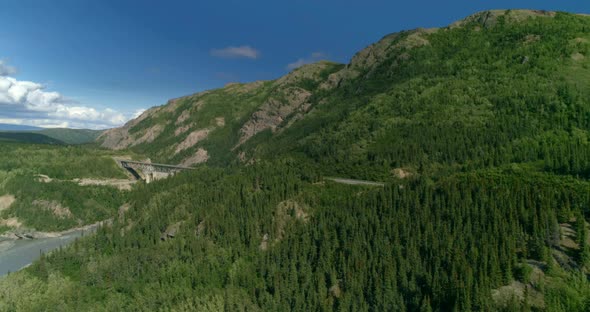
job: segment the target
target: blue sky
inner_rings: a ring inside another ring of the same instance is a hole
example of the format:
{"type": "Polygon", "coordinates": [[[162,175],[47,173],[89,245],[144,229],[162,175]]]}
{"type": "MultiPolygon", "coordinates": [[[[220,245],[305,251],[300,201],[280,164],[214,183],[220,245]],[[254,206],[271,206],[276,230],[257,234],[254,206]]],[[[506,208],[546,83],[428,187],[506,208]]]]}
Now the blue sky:
{"type": "Polygon", "coordinates": [[[0,122],[54,126],[102,128],[120,125],[140,110],[165,103],[168,99],[221,86],[228,82],[246,82],[263,79],[273,79],[285,74],[296,65],[318,59],[326,59],[346,63],[354,53],[392,32],[419,27],[440,27],[481,10],[499,8],[527,8],[590,13],[590,1],[500,1],[478,0],[444,1],[335,1],[321,0],[299,1],[235,1],[67,0],[46,1],[42,0],[0,1],[0,122]],[[15,87],[10,97],[2,93],[8,86],[15,87]]]}

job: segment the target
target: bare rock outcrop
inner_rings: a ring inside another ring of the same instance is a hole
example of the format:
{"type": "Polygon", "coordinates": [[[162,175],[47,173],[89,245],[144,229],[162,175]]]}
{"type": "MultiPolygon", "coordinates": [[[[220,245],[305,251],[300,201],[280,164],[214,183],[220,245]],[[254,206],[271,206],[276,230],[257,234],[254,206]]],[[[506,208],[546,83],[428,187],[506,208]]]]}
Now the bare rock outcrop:
{"type": "Polygon", "coordinates": [[[183,124],[189,120],[193,113],[197,112],[204,106],[206,102],[202,97],[202,95],[209,93],[207,92],[202,92],[197,95],[193,96],[190,97],[190,101],[192,101],[191,106],[188,108],[182,111],[183,112],[179,115],[174,124],[177,126],[179,126],[183,124]]]}
{"type": "MultiPolygon", "coordinates": [[[[180,126],[190,118],[192,111],[197,110],[205,103],[202,97],[211,91],[205,91],[190,96],[173,99],[169,101],[166,105],[151,108],[147,110],[138,117],[128,122],[122,127],[110,129],[103,132],[97,139],[101,146],[109,149],[120,150],[144,143],[148,143],[152,142],[159,137],[167,125],[174,122],[175,126],[180,126]],[[163,124],[156,124],[144,130],[133,132],[132,129],[139,125],[143,121],[151,118],[155,118],[164,113],[173,115],[186,100],[193,102],[191,107],[181,113],[177,120],[172,120],[168,121],[163,124]]],[[[191,126],[183,126],[175,131],[176,135],[188,130],[191,126]]]]}
{"type": "Polygon", "coordinates": [[[147,110],[137,118],[129,121],[123,126],[119,128],[115,128],[104,131],[97,139],[103,147],[116,150],[120,150],[143,143],[149,143],[156,139],[164,129],[164,126],[158,124],[137,133],[131,134],[130,129],[136,126],[142,121],[153,117],[161,111],[165,107],[161,106],[159,107],[155,107],[147,110]]]}
{"type": "Polygon", "coordinates": [[[37,179],[35,179],[39,182],[44,183],[50,183],[54,180],[53,179],[46,175],[42,174],[40,174],[36,175],[37,179]]]}
{"type": "Polygon", "coordinates": [[[50,211],[57,217],[63,219],[67,218],[71,218],[73,215],[69,209],[70,208],[64,207],[57,201],[39,200],[35,200],[32,204],[44,210],[50,211]]]}
{"type": "Polygon", "coordinates": [[[333,285],[329,288],[329,293],[332,297],[339,298],[341,297],[343,292],[340,286],[340,282],[338,281],[339,282],[333,285]]]}
{"type": "Polygon", "coordinates": [[[297,87],[287,87],[279,92],[285,96],[281,100],[273,97],[267,100],[264,104],[260,106],[259,110],[252,114],[251,118],[244,124],[240,130],[240,139],[237,146],[241,145],[259,132],[269,129],[274,132],[280,124],[284,122],[292,113],[299,111],[307,111],[310,106],[306,104],[312,93],[304,89],[297,87]]]}
{"type": "Polygon", "coordinates": [[[22,226],[22,222],[20,222],[18,218],[14,217],[12,217],[10,218],[4,219],[0,219],[0,225],[9,227],[14,228],[19,228],[22,226]]]}
{"type": "Polygon", "coordinates": [[[177,146],[174,153],[175,155],[185,150],[194,146],[199,142],[207,138],[211,130],[209,129],[202,129],[191,132],[178,146],[177,146]]]}
{"type": "Polygon", "coordinates": [[[280,127],[287,127],[307,113],[311,107],[309,100],[312,95],[313,88],[324,80],[323,73],[327,70],[331,69],[336,64],[326,61],[319,62],[302,66],[273,82],[270,96],[240,129],[240,138],[237,147],[244,143],[255,135],[265,130],[270,129],[273,133],[280,127]],[[289,123],[283,123],[287,120],[291,120],[289,123]]]}
{"type": "Polygon", "coordinates": [[[188,110],[184,110],[181,114],[177,119],[175,123],[175,125],[179,125],[183,123],[189,118],[190,118],[190,111],[188,110]]]}
{"type": "Polygon", "coordinates": [[[585,57],[582,53],[576,52],[572,54],[571,57],[574,61],[580,61],[586,58],[585,57]]]}
{"type": "Polygon", "coordinates": [[[103,132],[97,139],[98,142],[100,142],[101,146],[107,148],[117,150],[121,150],[133,145],[135,138],[129,132],[130,129],[138,125],[142,121],[149,118],[153,117],[162,107],[155,107],[147,110],[138,117],[128,122],[123,126],[118,128],[109,129],[103,132]]]}
{"type": "Polygon", "coordinates": [[[7,209],[15,202],[15,197],[12,195],[9,194],[7,195],[0,196],[0,211],[7,209]]]}
{"type": "Polygon", "coordinates": [[[188,100],[193,102],[192,107],[198,108],[198,107],[204,103],[204,102],[199,100],[211,91],[207,90],[205,91],[199,92],[188,96],[182,97],[177,98],[169,100],[166,105],[162,106],[162,112],[167,112],[172,113],[176,112],[179,107],[183,104],[185,100],[188,100]]]}
{"type": "Polygon", "coordinates": [[[173,238],[177,235],[183,222],[182,221],[171,225],[169,225],[166,229],[161,235],[160,239],[164,241],[169,240],[167,239],[173,238]]]}
{"type": "Polygon", "coordinates": [[[259,249],[263,251],[264,251],[268,250],[269,246],[269,237],[268,233],[265,233],[263,236],[262,240],[259,246],[259,249]]]}
{"type": "Polygon", "coordinates": [[[394,177],[401,179],[404,179],[412,176],[412,172],[407,169],[401,168],[396,168],[391,171],[394,177]]]}
{"type": "Polygon", "coordinates": [[[191,156],[182,161],[181,165],[184,166],[189,166],[206,162],[209,158],[208,152],[204,149],[202,148],[198,148],[194,155],[191,156]]]}
{"type": "Polygon", "coordinates": [[[514,301],[521,302],[527,301],[528,305],[537,309],[542,310],[545,308],[545,299],[543,294],[530,283],[525,284],[518,281],[514,281],[508,285],[504,286],[497,289],[493,289],[491,294],[494,305],[500,310],[504,310],[514,305],[514,301]]]}
{"type": "Polygon", "coordinates": [[[146,143],[150,143],[154,141],[161,133],[164,129],[163,125],[158,124],[154,126],[147,129],[141,137],[133,141],[130,145],[131,146],[140,145],[138,144],[146,143]]]}
{"type": "Polygon", "coordinates": [[[184,133],[194,126],[194,124],[188,124],[190,125],[185,125],[177,128],[174,133],[176,137],[184,133]]]}

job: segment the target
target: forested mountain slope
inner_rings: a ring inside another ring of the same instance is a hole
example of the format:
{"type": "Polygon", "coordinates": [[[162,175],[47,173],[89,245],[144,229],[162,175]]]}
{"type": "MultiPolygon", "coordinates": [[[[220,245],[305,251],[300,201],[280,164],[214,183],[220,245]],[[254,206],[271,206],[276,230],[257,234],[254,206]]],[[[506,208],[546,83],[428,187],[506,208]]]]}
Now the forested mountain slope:
{"type": "Polygon", "coordinates": [[[40,144],[63,145],[64,142],[54,138],[38,133],[34,132],[30,132],[4,131],[0,131],[0,142],[5,143],[25,143],[40,144]]]}
{"type": "Polygon", "coordinates": [[[67,144],[80,144],[93,143],[96,139],[103,131],[101,130],[79,129],[57,128],[50,129],[44,129],[37,132],[47,136],[63,142],[67,144]]]}
{"type": "Polygon", "coordinates": [[[78,144],[85,144],[94,143],[96,139],[103,131],[101,130],[78,129],[58,128],[51,128],[49,129],[15,130],[0,130],[0,141],[9,142],[44,144],[64,145],[69,144],[73,145],[78,144]]]}
{"type": "Polygon", "coordinates": [[[172,100],[166,105],[150,109],[136,119],[131,121],[121,128],[106,131],[97,139],[103,147],[118,149],[131,148],[136,151],[147,154],[155,161],[178,163],[188,165],[209,162],[221,164],[229,163],[237,154],[240,146],[262,132],[269,131],[276,131],[283,125],[301,118],[311,107],[310,99],[318,84],[327,78],[329,74],[343,67],[329,62],[321,62],[297,69],[288,75],[275,81],[261,81],[245,84],[230,84],[221,89],[202,92],[190,96],[172,100]]]}
{"type": "Polygon", "coordinates": [[[276,81],[238,84],[174,100],[165,106],[154,108],[122,128],[109,130],[98,139],[104,147],[144,153],[155,161],[190,164],[210,164],[165,180],[136,186],[127,196],[130,206],[94,236],[79,241],[70,248],[48,255],[27,269],[0,281],[0,311],[38,311],[50,306],[63,311],[581,311],[590,311],[590,246],[589,241],[590,177],[590,17],[565,13],[516,10],[481,12],[442,29],[422,29],[392,34],[358,53],[347,66],[324,62],[303,67],[276,81]],[[330,175],[382,180],[386,186],[340,185],[321,178],[330,175]]]}
{"type": "Polygon", "coordinates": [[[13,237],[15,233],[29,233],[37,231],[61,231],[105,220],[116,214],[118,208],[124,204],[125,193],[100,181],[125,180],[126,176],[113,160],[113,156],[117,156],[115,152],[106,150],[99,150],[89,147],[24,143],[4,142],[0,141],[0,241],[3,236],[13,237]]]}
{"type": "Polygon", "coordinates": [[[580,162],[586,138],[589,107],[586,102],[590,77],[590,38],[588,17],[563,13],[515,10],[511,11],[489,11],[476,14],[443,29],[420,29],[389,35],[358,53],[347,66],[324,63],[307,65],[275,81],[237,84],[175,100],[164,106],[154,108],[122,128],[109,131],[99,138],[103,146],[114,148],[130,148],[144,153],[161,162],[226,164],[239,159],[244,162],[287,154],[324,167],[330,173],[369,178],[388,178],[392,169],[402,167],[415,171],[436,170],[443,168],[477,168],[514,162],[545,160],[542,166],[549,170],[567,173],[589,164],[580,162]],[[572,153],[561,153],[567,144],[572,153]]]}

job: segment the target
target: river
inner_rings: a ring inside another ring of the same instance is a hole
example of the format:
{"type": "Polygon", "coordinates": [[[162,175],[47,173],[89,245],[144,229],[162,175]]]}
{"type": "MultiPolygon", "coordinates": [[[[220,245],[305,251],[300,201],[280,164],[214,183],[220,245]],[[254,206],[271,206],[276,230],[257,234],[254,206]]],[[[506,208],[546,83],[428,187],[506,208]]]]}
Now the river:
{"type": "Polygon", "coordinates": [[[33,239],[9,240],[0,241],[0,276],[6,275],[10,272],[15,272],[27,266],[36,260],[40,258],[41,253],[46,253],[62,246],[65,246],[75,241],[75,239],[87,234],[91,233],[95,230],[92,227],[91,229],[77,230],[66,233],[58,237],[33,239]]]}

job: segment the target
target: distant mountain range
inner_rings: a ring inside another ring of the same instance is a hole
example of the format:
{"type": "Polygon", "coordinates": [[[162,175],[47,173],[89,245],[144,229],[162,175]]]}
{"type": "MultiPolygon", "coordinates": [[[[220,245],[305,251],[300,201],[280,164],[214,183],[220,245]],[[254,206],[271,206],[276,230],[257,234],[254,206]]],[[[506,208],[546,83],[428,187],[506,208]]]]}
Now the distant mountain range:
{"type": "Polygon", "coordinates": [[[51,129],[44,129],[37,132],[50,137],[59,140],[67,144],[82,144],[94,142],[100,134],[104,133],[104,130],[77,129],[59,128],[53,128],[51,129]]]}
{"type": "Polygon", "coordinates": [[[42,130],[43,128],[33,126],[25,125],[20,125],[8,124],[0,123],[0,131],[25,131],[42,130]]]}
{"type": "Polygon", "coordinates": [[[38,127],[23,125],[0,124],[0,140],[6,141],[28,143],[61,144],[82,144],[94,142],[99,135],[104,131],[102,130],[79,129],[57,128],[47,129],[38,127]]]}

